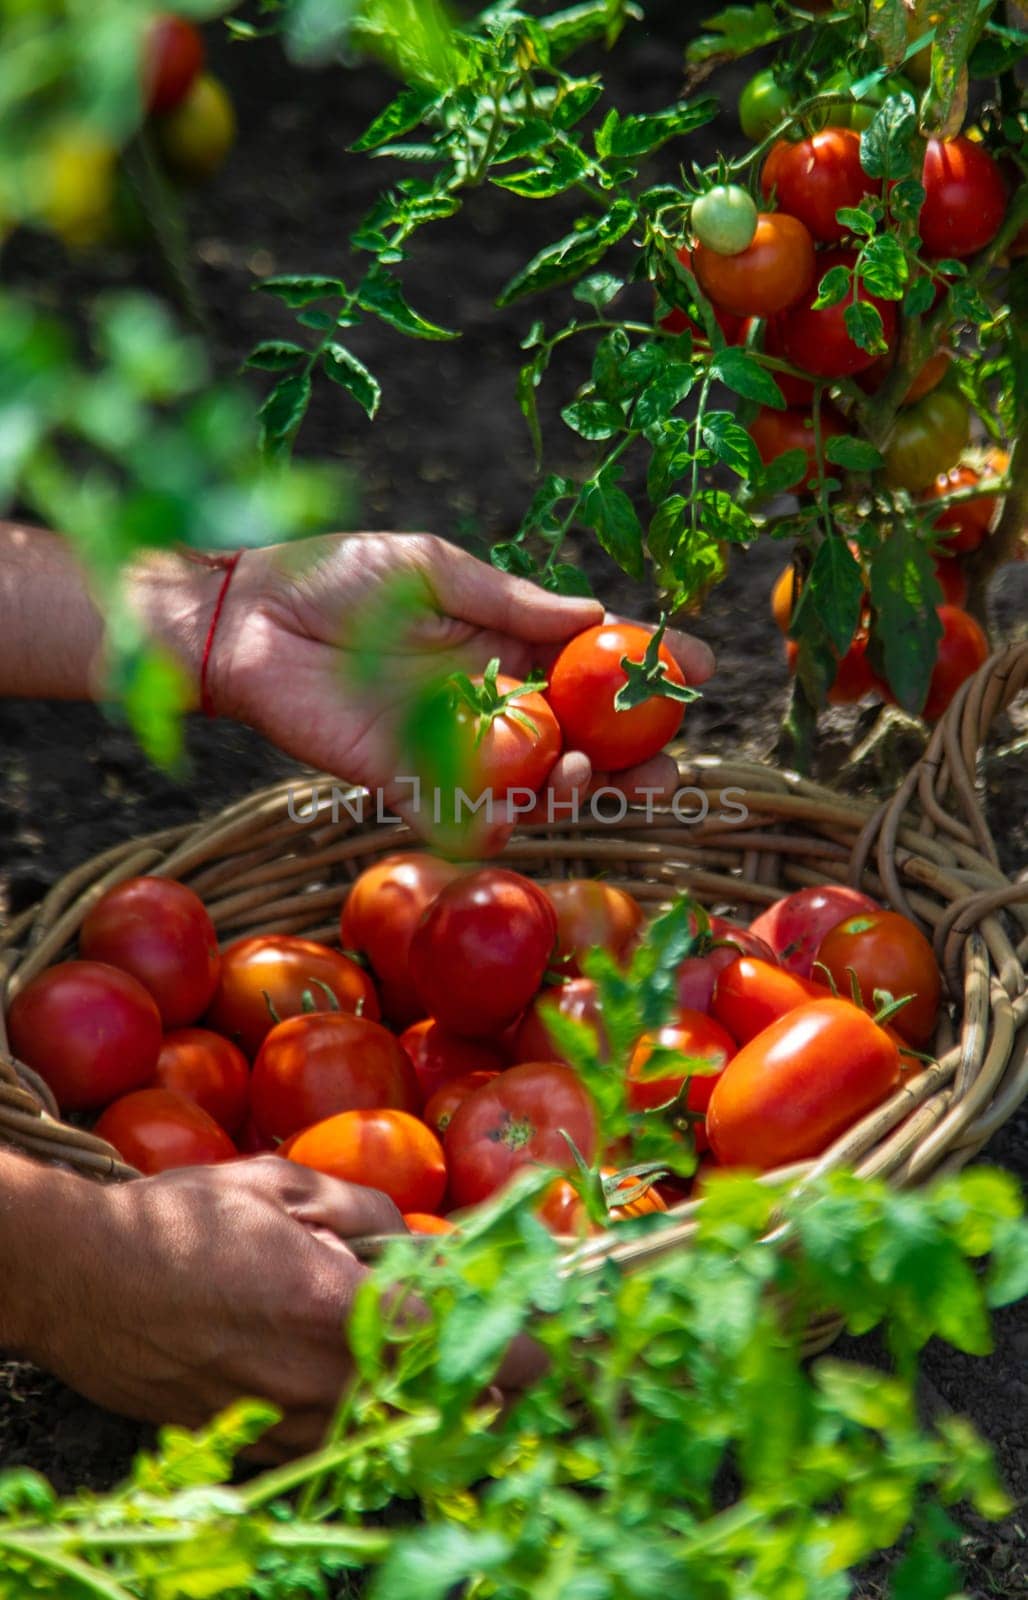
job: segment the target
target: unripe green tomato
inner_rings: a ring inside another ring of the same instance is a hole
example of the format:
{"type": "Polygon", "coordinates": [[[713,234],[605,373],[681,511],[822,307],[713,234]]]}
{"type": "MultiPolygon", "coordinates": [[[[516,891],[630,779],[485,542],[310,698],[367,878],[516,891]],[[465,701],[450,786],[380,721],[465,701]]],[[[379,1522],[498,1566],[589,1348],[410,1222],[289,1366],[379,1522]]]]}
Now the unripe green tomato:
{"type": "Polygon", "coordinates": [[[853,99],[849,92],[852,81],[851,72],[841,67],[827,79],[823,86],[824,92],[840,91],[839,101],[816,113],[813,119],[819,125],[847,126],[861,133],[867,128],[884,102],[895,94],[908,93],[917,98],[916,91],[908,80],[898,74],[874,86],[858,101],[853,99]]]}
{"type": "Polygon", "coordinates": [[[758,215],[756,204],[750,194],[739,185],[718,185],[699,197],[693,204],[691,211],[692,232],[705,248],[723,255],[736,255],[747,249],[752,242],[757,229],[758,215]]]}
{"type": "Polygon", "coordinates": [[[954,465],[968,442],[970,431],[970,411],[967,401],[956,391],[947,387],[939,387],[899,412],[884,452],[886,480],[891,487],[918,493],[933,484],[936,476],[954,465]]]}
{"type": "Polygon", "coordinates": [[[772,69],[768,68],[757,73],[746,85],[741,94],[739,104],[739,119],[742,130],[746,137],[756,143],[760,142],[778,126],[791,109],[794,97],[776,78],[772,69]]]}

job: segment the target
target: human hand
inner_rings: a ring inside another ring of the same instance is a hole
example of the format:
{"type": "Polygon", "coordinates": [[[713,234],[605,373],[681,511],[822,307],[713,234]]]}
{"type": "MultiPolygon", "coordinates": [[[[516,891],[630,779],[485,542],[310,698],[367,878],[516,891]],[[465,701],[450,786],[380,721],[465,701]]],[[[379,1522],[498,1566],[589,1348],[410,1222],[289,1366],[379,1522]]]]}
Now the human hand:
{"type": "MultiPolygon", "coordinates": [[[[604,619],[598,601],[556,596],[520,578],[506,576],[442,540],[426,535],[359,534],[326,536],[289,546],[246,552],[234,576],[215,638],[208,680],[216,710],[250,724],[299,759],[382,793],[384,802],[424,833],[426,821],[412,809],[409,786],[396,780],[403,770],[399,739],[405,707],[427,677],[456,668],[476,674],[497,656],[503,673],[523,679],[535,663],[546,668],[569,638],[604,619]],[[360,685],[360,653],[366,649],[370,617],[374,626],[375,683],[360,685]],[[406,603],[401,617],[390,616],[381,601],[391,594],[403,594],[406,603]]],[[[564,751],[547,784],[555,801],[566,801],[600,783],[612,783],[631,799],[643,791],[669,798],[678,782],[675,764],[666,754],[612,778],[593,772],[583,752],[564,751]]],[[[664,637],[692,686],[704,682],[713,672],[713,656],[704,642],[670,631],[664,637]]],[[[512,823],[499,806],[488,838],[475,837],[478,854],[500,849],[512,823]]]]}

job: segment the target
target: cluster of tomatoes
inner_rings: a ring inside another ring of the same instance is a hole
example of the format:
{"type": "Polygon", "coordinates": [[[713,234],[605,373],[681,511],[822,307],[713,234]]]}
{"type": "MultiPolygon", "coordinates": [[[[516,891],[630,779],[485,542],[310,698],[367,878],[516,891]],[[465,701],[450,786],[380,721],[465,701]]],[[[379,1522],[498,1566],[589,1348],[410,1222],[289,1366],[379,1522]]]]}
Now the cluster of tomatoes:
{"type": "MultiPolygon", "coordinates": [[[[236,127],[234,108],[229,92],[220,80],[205,70],[205,45],[200,31],[184,18],[167,13],[153,18],[145,34],[139,80],[143,104],[154,150],[168,175],[186,184],[204,182],[220,168],[234,143],[236,127]]],[[[42,220],[71,245],[84,246],[135,232],[136,202],[120,171],[117,147],[98,135],[77,125],[60,130],[42,154],[43,170],[40,180],[42,220]]]]}
{"type": "MultiPolygon", "coordinates": [[[[549,1034],[551,1009],[591,1026],[602,1056],[606,1051],[601,990],[580,971],[585,951],[602,947],[622,966],[647,933],[643,907],[625,890],[591,879],[541,884],[499,866],[469,868],[414,851],[382,858],[356,878],[343,905],[339,949],[308,939],[273,933],[241,938],[220,950],[205,906],[187,885],[156,877],[133,878],[107,891],[81,924],[79,957],[42,971],[15,996],[7,1016],[12,1050],[47,1080],[64,1113],[99,1114],[94,1129],[144,1174],[268,1152],[391,1195],[413,1231],[447,1232],[457,1214],[497,1193],[526,1164],[573,1171],[577,1154],[607,1175],[611,1219],[665,1208],[687,1192],[681,1182],[644,1184],[622,1174],[634,1159],[630,1139],[607,1139],[591,1093],[549,1034]]],[[[746,927],[696,913],[697,937],[677,973],[677,1012],[665,1029],[639,1038],[627,1067],[626,1093],[631,1112],[664,1119],[711,1162],[762,1169],[815,1155],[853,1121],[889,1094],[932,1035],[942,986],[931,948],[914,925],[853,890],[831,887],[790,894],[746,927]],[[884,991],[906,999],[889,1026],[871,1016],[884,991]]],[[[559,1234],[574,1234],[590,1225],[576,1186],[558,1178],[540,1201],[540,1215],[559,1234]]]]}

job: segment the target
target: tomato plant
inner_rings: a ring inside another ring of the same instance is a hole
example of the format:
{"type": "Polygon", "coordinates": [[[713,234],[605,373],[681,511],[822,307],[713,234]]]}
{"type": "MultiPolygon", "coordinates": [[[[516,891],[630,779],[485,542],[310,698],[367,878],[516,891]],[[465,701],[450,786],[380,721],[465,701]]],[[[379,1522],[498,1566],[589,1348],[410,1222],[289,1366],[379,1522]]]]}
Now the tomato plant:
{"type": "Polygon", "coordinates": [[[166,1088],[151,1087],[128,1093],[107,1106],[95,1126],[95,1133],[114,1147],[125,1162],[148,1176],[178,1168],[219,1163],[236,1159],[238,1151],[223,1127],[193,1099],[166,1088]]]}
{"type": "Polygon", "coordinates": [[[225,1037],[206,1029],[190,1027],[171,1030],[162,1040],[154,1077],[155,1085],[193,1100],[230,1135],[235,1135],[248,1116],[250,1089],[250,1066],[241,1050],[225,1037]]]}
{"type": "Polygon", "coordinates": [[[372,981],[355,961],[323,944],[290,935],[254,935],[233,942],[223,950],[218,986],[204,1020],[206,1025],[234,1040],[252,1060],[274,1025],[309,1009],[319,1012],[341,1010],[377,1021],[380,1007],[372,981]]]}
{"type": "Polygon", "coordinates": [[[871,365],[879,348],[887,348],[895,339],[898,322],[895,304],[865,293],[854,270],[857,258],[853,251],[833,250],[820,255],[818,267],[822,284],[836,274],[843,274],[848,286],[842,298],[823,305],[823,293],[817,286],[809,295],[800,298],[777,319],[776,336],[787,359],[804,371],[823,378],[838,378],[857,373],[871,365]],[[858,306],[876,311],[880,328],[873,347],[858,343],[849,330],[847,311],[858,306]]]}
{"type": "Polygon", "coordinates": [[[957,690],[986,660],[990,653],[987,637],[976,619],[957,605],[940,606],[937,613],[942,627],[942,637],[929,681],[928,692],[923,708],[923,716],[933,721],[944,713],[957,690]]]}
{"type": "Polygon", "coordinates": [[[201,899],[187,886],[170,879],[137,876],[109,890],[84,918],[79,935],[79,952],[84,959],[110,964],[132,974],[154,998],[166,1028],[178,1028],[195,1022],[210,1004],[219,978],[220,964],[216,932],[201,899]]]}
{"type": "Polygon", "coordinates": [[[569,1169],[574,1165],[573,1148],[589,1163],[597,1151],[597,1119],[588,1093],[572,1068],[553,1062],[514,1066],[474,1092],[456,1108],[445,1133],[450,1199],[455,1208],[480,1203],[505,1185],[519,1169],[531,1163],[569,1169]]]}
{"type": "Polygon", "coordinates": [[[378,1022],[343,1012],[323,1012],[289,1018],[275,1026],[263,1041],[254,1063],[251,1086],[251,1106],[256,1127],[266,1138],[283,1139],[336,1113],[359,1109],[391,1107],[413,1113],[420,1111],[422,1098],[411,1060],[393,1035],[378,1022]]]}

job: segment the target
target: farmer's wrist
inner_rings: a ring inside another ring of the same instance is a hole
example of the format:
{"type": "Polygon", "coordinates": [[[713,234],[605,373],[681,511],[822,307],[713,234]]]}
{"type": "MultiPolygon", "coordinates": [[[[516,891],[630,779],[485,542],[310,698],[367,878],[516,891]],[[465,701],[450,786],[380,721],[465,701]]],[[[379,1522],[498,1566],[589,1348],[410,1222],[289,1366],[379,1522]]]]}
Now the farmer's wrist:
{"type": "Polygon", "coordinates": [[[0,1352],[48,1367],[61,1330],[70,1317],[69,1297],[79,1249],[91,1231],[97,1214],[104,1206],[104,1191],[87,1180],[17,1155],[0,1152],[0,1274],[4,1286],[0,1298],[0,1352]]]}

